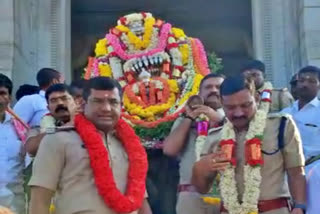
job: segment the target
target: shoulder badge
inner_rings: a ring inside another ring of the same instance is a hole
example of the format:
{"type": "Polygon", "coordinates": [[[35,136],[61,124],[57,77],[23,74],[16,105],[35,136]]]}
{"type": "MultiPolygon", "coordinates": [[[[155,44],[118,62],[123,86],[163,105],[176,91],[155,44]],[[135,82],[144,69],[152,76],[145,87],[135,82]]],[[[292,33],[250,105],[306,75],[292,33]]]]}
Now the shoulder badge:
{"type": "Polygon", "coordinates": [[[52,127],[46,128],[45,132],[47,133],[45,134],[53,134],[57,132],[66,131],[76,130],[75,129],[75,127],[73,126],[61,126],[59,127],[52,127]]]}
{"type": "Polygon", "coordinates": [[[290,117],[290,115],[286,113],[278,112],[274,112],[276,113],[268,113],[267,118],[271,118],[269,119],[274,118],[275,118],[288,117],[286,118],[290,117]]]}
{"type": "Polygon", "coordinates": [[[284,87],[286,88],[277,88],[271,89],[274,91],[282,92],[289,91],[288,88],[284,87]]]}

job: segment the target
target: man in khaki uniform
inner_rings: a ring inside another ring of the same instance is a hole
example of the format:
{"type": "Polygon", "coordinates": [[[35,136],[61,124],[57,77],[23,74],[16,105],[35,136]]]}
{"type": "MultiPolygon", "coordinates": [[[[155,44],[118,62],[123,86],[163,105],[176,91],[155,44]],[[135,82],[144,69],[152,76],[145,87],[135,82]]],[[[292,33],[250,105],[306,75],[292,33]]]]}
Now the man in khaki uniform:
{"type": "MultiPolygon", "coordinates": [[[[266,83],[264,77],[265,79],[265,67],[264,63],[258,60],[253,60],[249,62],[243,67],[242,72],[245,76],[253,79],[256,87],[257,91],[261,94],[264,87],[266,83]]],[[[274,87],[272,90],[271,97],[272,103],[270,107],[270,112],[274,113],[275,112],[279,112],[283,109],[287,107],[291,106],[294,101],[294,99],[287,88],[275,89],[274,87]]]]}
{"type": "MultiPolygon", "coordinates": [[[[259,214],[303,214],[305,207],[305,179],[303,167],[304,165],[304,158],[299,133],[291,117],[278,114],[270,114],[267,119],[261,148],[264,162],[261,169],[261,174],[260,195],[258,204],[259,214]],[[294,202],[294,207],[290,212],[288,201],[290,197],[290,191],[294,202]],[[279,148],[279,135],[283,135],[284,148],[279,148]],[[279,131],[281,121],[286,121],[282,131],[284,132],[279,131]],[[287,171],[289,186],[287,183],[285,173],[287,171]],[[281,119],[285,116],[286,120],[281,119]]],[[[221,87],[221,92],[223,107],[227,117],[230,121],[235,129],[236,139],[235,153],[236,157],[235,179],[237,184],[238,199],[240,203],[244,192],[244,166],[246,161],[245,156],[245,138],[250,122],[256,113],[257,107],[255,99],[255,93],[253,85],[248,81],[242,77],[229,78],[225,80],[221,87]]],[[[209,154],[204,157],[194,165],[192,182],[201,193],[207,193],[212,184],[213,179],[218,171],[224,170],[229,163],[224,154],[216,150],[220,141],[211,142],[216,149],[207,151],[209,154]]],[[[228,213],[226,209],[222,206],[221,213],[228,213]]]]}
{"type": "Polygon", "coordinates": [[[191,184],[192,167],[196,159],[195,143],[198,136],[195,119],[200,114],[204,114],[210,119],[211,127],[208,131],[207,143],[214,141],[217,136],[215,133],[221,129],[220,121],[222,121],[224,116],[223,110],[221,108],[219,90],[220,86],[224,79],[224,76],[216,74],[210,74],[204,77],[200,85],[200,91],[199,95],[204,99],[205,104],[193,109],[190,106],[186,105],[186,111],[185,115],[178,118],[173,125],[171,134],[165,139],[163,151],[166,155],[173,156],[180,156],[180,164],[179,169],[180,179],[178,189],[178,199],[176,208],[177,214],[210,214],[219,212],[211,205],[205,204],[202,199],[201,196],[191,184]]]}
{"type": "MultiPolygon", "coordinates": [[[[41,142],[37,155],[34,162],[33,174],[29,184],[31,187],[31,200],[30,213],[35,214],[48,214],[50,202],[54,192],[57,192],[56,199],[56,214],[113,214],[117,213],[106,204],[99,193],[96,186],[88,152],[79,134],[74,130],[66,130],[46,135],[41,142]]],[[[109,156],[109,164],[112,169],[113,176],[117,189],[123,194],[125,194],[128,182],[127,178],[129,163],[128,156],[121,143],[116,136],[114,128],[119,118],[121,110],[121,89],[117,83],[109,78],[103,77],[97,77],[90,80],[84,94],[84,98],[86,101],[84,115],[88,119],[96,126],[103,138],[104,144],[109,156]]],[[[140,209],[130,213],[132,214],[152,214],[147,201],[145,198],[140,209]]]]}

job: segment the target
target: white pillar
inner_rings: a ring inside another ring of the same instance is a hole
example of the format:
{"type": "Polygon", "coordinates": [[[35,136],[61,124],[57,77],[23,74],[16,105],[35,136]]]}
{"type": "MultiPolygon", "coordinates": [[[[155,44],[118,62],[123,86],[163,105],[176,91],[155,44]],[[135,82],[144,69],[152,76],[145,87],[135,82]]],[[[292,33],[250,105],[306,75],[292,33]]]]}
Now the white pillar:
{"type": "Polygon", "coordinates": [[[303,14],[301,18],[303,23],[302,34],[302,41],[305,43],[307,60],[306,60],[305,64],[314,65],[320,67],[320,12],[320,1],[316,0],[304,0],[304,6],[303,4],[302,14],[303,14]]]}
{"type": "Polygon", "coordinates": [[[296,72],[297,67],[300,67],[301,62],[300,45],[298,41],[299,25],[297,16],[299,0],[252,0],[253,40],[255,52],[255,58],[262,60],[266,66],[266,76],[268,80],[272,81],[275,87],[283,87],[287,86],[292,74],[296,72]]]}
{"type": "Polygon", "coordinates": [[[14,4],[12,0],[1,0],[0,15],[0,27],[1,31],[0,36],[0,73],[2,73],[6,75],[10,78],[12,78],[13,56],[14,52],[14,4]]]}

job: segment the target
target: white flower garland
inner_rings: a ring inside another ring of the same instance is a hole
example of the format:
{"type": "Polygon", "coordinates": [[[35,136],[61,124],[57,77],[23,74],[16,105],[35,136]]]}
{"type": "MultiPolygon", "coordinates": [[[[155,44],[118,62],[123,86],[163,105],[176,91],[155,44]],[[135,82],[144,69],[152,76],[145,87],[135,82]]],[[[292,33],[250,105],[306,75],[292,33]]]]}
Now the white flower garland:
{"type": "MultiPolygon", "coordinates": [[[[251,166],[247,163],[244,167],[244,192],[241,205],[238,200],[238,194],[236,185],[235,174],[235,167],[230,164],[222,173],[221,171],[220,189],[225,208],[227,209],[229,214],[258,214],[258,203],[260,194],[261,172],[261,166],[251,166]]],[[[270,102],[262,101],[252,121],[250,122],[249,129],[245,138],[246,141],[251,139],[257,136],[262,136],[265,128],[267,116],[270,106],[270,102]]],[[[236,142],[234,129],[230,121],[227,121],[223,128],[222,133],[222,140],[226,140],[231,139],[236,142]]],[[[263,87],[263,93],[269,93],[272,89],[272,83],[266,82],[263,87]]]]}

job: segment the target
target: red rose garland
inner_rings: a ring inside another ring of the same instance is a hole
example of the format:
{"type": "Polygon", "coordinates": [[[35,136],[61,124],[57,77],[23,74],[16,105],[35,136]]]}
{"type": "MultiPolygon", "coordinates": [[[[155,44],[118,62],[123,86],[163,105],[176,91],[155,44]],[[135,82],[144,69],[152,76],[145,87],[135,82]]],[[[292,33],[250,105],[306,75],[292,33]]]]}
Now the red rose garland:
{"type": "Polygon", "coordinates": [[[91,168],[92,168],[96,186],[99,194],[101,195],[106,205],[118,213],[129,213],[138,210],[141,206],[144,198],[145,190],[145,183],[148,166],[147,157],[145,151],[140,142],[140,140],[133,130],[124,120],[120,119],[116,126],[116,134],[119,140],[122,144],[128,156],[129,162],[128,177],[127,188],[125,194],[123,194],[117,189],[110,163],[108,151],[105,147],[101,136],[95,126],[81,114],[75,116],[75,127],[84,143],[89,155],[91,168]]]}

